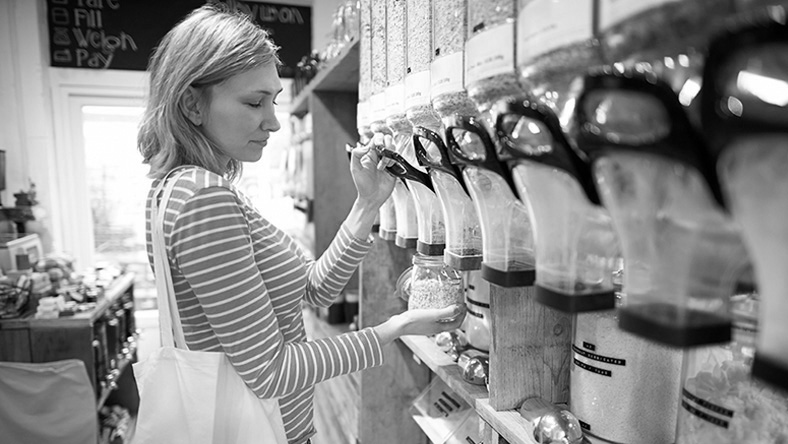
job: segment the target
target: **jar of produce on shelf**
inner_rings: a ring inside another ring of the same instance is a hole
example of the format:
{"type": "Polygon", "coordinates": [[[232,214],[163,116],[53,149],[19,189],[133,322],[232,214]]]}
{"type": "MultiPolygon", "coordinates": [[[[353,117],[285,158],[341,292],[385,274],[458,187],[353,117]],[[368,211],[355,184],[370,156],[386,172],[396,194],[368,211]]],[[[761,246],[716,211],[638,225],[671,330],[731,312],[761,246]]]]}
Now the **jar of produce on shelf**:
{"type": "Polygon", "coordinates": [[[405,106],[407,118],[413,126],[423,125],[435,131],[439,125],[438,116],[434,113],[430,100],[430,65],[432,58],[432,28],[431,24],[432,8],[432,0],[407,0],[407,14],[406,18],[407,36],[407,64],[405,82],[405,106]]]}
{"type": "Polygon", "coordinates": [[[433,57],[430,68],[430,88],[431,100],[433,108],[440,118],[455,114],[470,116],[476,115],[476,108],[467,95],[464,84],[464,65],[467,19],[467,0],[433,0],[432,18],[433,40],[433,57]]]}
{"type": "Polygon", "coordinates": [[[570,85],[573,79],[585,73],[588,68],[602,63],[601,51],[598,40],[594,36],[593,22],[594,10],[597,4],[596,0],[519,0],[516,39],[516,64],[518,68],[522,87],[532,95],[553,108],[555,113],[559,116],[567,97],[570,85]]]}
{"type": "Polygon", "coordinates": [[[732,297],[734,322],[732,342],[714,346],[693,348],[686,352],[682,377],[681,406],[678,411],[677,444],[703,444],[707,443],[724,444],[788,442],[788,394],[752,378],[750,374],[755,350],[755,340],[757,333],[758,293],[736,295],[732,297]]]}
{"type": "Polygon", "coordinates": [[[479,114],[488,111],[492,103],[504,97],[521,93],[518,76],[515,69],[515,40],[516,0],[468,0],[468,15],[465,71],[465,86],[469,97],[475,105],[479,114]]]}
{"type": "Polygon", "coordinates": [[[621,443],[662,444],[675,442],[675,429],[683,351],[652,342],[619,329],[617,310],[578,313],[574,321],[571,368],[570,373],[570,410],[577,416],[588,440],[593,444],[621,443]]]}
{"type": "Polygon", "coordinates": [[[460,273],[443,262],[442,256],[429,256],[416,253],[413,257],[411,267],[403,272],[397,282],[398,293],[408,296],[408,309],[440,309],[455,305],[464,306],[464,290],[462,277],[460,273]]]}

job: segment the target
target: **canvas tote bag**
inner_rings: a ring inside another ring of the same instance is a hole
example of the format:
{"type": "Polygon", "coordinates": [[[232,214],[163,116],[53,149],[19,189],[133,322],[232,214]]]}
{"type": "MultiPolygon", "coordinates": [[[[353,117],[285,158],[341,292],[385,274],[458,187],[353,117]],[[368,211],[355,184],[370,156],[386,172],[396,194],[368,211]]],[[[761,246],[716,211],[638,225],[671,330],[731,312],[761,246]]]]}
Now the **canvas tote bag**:
{"type": "Polygon", "coordinates": [[[166,176],[155,190],[151,206],[151,220],[154,266],[157,288],[162,347],[145,360],[133,365],[141,400],[133,444],[287,444],[280,410],[277,399],[259,399],[248,387],[234,369],[223,352],[188,351],[176,304],[164,239],[163,225],[165,209],[175,183],[185,171],[181,169],[165,188],[166,176]],[[156,197],[163,190],[161,202],[157,207],[156,197]]]}

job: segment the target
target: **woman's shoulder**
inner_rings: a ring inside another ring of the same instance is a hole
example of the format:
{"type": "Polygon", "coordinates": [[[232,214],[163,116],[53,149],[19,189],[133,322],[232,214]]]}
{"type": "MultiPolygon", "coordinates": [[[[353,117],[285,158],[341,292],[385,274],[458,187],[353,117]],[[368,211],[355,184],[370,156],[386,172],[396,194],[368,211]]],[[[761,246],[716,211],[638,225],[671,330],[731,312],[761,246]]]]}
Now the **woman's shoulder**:
{"type": "Polygon", "coordinates": [[[194,166],[184,166],[172,171],[163,179],[157,179],[152,183],[151,190],[148,197],[150,199],[154,190],[159,185],[161,180],[171,181],[175,181],[172,192],[172,197],[168,207],[173,208],[173,205],[179,203],[182,205],[193,198],[198,195],[213,194],[233,194],[240,202],[241,198],[240,194],[231,181],[224,177],[200,167],[194,166]]]}

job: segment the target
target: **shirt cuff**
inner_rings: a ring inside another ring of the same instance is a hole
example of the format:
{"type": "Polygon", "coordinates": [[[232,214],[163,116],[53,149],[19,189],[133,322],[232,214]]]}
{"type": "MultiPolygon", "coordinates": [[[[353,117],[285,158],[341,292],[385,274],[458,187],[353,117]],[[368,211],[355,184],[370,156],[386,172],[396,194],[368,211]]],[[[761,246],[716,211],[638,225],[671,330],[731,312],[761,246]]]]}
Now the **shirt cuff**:
{"type": "Polygon", "coordinates": [[[361,239],[357,237],[343,224],[340,229],[347,238],[356,243],[369,246],[373,244],[375,238],[373,233],[370,233],[365,239],[361,239]]]}

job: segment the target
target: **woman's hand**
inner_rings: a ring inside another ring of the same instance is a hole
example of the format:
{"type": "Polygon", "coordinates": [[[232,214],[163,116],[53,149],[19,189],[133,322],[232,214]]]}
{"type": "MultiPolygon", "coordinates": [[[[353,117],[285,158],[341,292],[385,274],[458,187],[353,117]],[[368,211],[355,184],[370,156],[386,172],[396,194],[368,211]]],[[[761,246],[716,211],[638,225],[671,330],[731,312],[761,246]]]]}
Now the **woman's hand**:
{"type": "Polygon", "coordinates": [[[384,169],[391,161],[387,159],[381,159],[374,147],[382,146],[392,150],[391,137],[377,133],[367,145],[354,148],[351,152],[350,170],[358,195],[357,201],[363,207],[377,211],[392,193],[396,179],[384,169]]]}
{"type": "Polygon", "coordinates": [[[464,305],[460,304],[441,309],[419,309],[409,310],[394,316],[379,326],[375,327],[382,345],[386,345],[402,335],[424,335],[429,336],[446,331],[450,331],[459,328],[464,319],[466,311],[464,305]]]}

